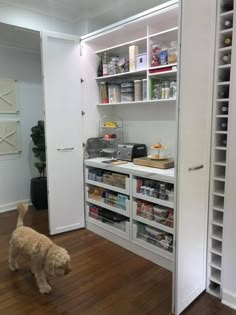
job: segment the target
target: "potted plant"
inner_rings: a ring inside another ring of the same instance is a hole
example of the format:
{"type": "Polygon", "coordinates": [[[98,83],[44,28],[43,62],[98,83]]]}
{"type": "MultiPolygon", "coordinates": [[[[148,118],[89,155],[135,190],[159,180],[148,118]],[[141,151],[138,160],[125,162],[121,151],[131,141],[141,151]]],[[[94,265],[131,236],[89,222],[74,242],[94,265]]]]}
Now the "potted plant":
{"type": "Polygon", "coordinates": [[[47,179],[45,175],[46,165],[45,139],[44,121],[41,120],[37,122],[37,125],[31,128],[31,137],[34,144],[35,145],[32,150],[37,160],[34,165],[37,169],[39,173],[39,177],[31,178],[30,194],[32,203],[36,209],[48,209],[47,192],[47,179]]]}

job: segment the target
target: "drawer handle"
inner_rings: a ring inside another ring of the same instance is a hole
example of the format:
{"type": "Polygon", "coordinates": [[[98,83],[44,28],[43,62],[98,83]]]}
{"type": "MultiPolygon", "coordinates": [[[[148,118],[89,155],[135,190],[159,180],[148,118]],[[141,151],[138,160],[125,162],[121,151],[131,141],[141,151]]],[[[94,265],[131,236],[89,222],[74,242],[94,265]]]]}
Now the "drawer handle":
{"type": "Polygon", "coordinates": [[[203,165],[199,165],[197,166],[188,168],[188,171],[195,171],[203,168],[205,166],[203,165]]]}
{"type": "Polygon", "coordinates": [[[57,152],[58,151],[64,152],[71,151],[75,148],[72,147],[68,147],[70,148],[57,148],[57,152]]]}

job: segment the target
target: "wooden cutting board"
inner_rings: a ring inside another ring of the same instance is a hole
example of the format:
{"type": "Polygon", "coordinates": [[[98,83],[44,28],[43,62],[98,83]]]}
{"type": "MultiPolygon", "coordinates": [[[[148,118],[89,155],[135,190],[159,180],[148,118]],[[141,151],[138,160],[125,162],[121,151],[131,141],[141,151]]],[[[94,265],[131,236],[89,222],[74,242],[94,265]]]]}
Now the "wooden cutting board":
{"type": "Polygon", "coordinates": [[[174,159],[158,160],[153,160],[147,157],[140,157],[142,158],[137,158],[133,159],[133,163],[137,165],[140,165],[145,166],[158,168],[163,169],[173,168],[174,166],[174,159]]]}

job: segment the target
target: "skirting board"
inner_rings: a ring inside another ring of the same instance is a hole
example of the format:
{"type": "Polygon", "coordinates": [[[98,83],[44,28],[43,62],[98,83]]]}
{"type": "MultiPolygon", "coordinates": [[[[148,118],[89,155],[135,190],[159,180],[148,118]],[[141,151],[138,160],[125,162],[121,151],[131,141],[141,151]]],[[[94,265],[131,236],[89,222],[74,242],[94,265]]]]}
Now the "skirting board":
{"type": "Polygon", "coordinates": [[[234,293],[225,289],[222,289],[222,303],[235,310],[236,310],[236,293],[234,293]]]}
{"type": "Polygon", "coordinates": [[[141,246],[137,245],[131,241],[118,236],[98,226],[97,226],[90,222],[86,221],[86,228],[91,231],[115,243],[123,247],[144,258],[149,260],[158,265],[172,272],[173,270],[173,262],[165,258],[146,249],[141,246]]]}
{"type": "Polygon", "coordinates": [[[6,212],[8,211],[15,210],[17,206],[17,203],[19,203],[23,202],[29,205],[31,205],[31,201],[29,199],[27,200],[20,200],[16,202],[2,205],[0,205],[0,213],[6,212]]]}

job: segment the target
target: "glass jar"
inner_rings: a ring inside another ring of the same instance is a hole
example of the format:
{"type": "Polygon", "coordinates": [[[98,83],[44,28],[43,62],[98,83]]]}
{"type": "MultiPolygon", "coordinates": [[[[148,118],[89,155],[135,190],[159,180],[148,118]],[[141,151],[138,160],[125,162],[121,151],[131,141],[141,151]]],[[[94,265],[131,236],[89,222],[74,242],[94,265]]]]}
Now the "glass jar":
{"type": "Polygon", "coordinates": [[[161,95],[161,99],[169,99],[170,97],[170,81],[164,81],[162,82],[161,95]]]}
{"type": "Polygon", "coordinates": [[[176,81],[171,81],[170,84],[170,98],[174,98],[175,100],[177,91],[177,86],[176,81]]]}
{"type": "Polygon", "coordinates": [[[159,84],[155,84],[153,88],[153,97],[151,98],[156,99],[161,99],[162,91],[162,89],[161,84],[157,83],[159,84]]]}
{"type": "Polygon", "coordinates": [[[177,63],[177,45],[176,41],[172,41],[170,44],[170,48],[168,50],[168,64],[177,63]]]}

